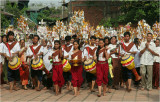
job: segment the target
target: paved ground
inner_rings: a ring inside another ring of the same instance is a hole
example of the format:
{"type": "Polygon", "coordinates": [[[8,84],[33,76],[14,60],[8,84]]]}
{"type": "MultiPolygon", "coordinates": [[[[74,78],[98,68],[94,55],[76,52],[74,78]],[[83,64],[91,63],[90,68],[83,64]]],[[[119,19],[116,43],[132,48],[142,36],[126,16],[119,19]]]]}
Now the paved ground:
{"type": "Polygon", "coordinates": [[[54,92],[51,90],[42,90],[39,92],[36,91],[31,89],[25,90],[22,89],[17,91],[13,91],[11,94],[9,91],[9,87],[8,85],[4,85],[0,92],[1,92],[0,98],[1,102],[8,101],[15,101],[19,102],[26,101],[33,101],[31,102],[38,101],[52,102],[55,101],[86,101],[84,102],[93,101],[129,101],[137,101],[144,102],[149,101],[147,102],[159,101],[159,90],[154,89],[151,91],[143,90],[145,91],[138,90],[134,88],[132,90],[130,93],[126,92],[125,89],[121,89],[117,90],[112,89],[112,93],[106,93],[106,96],[104,96],[100,97],[100,98],[96,96],[98,92],[90,93],[91,92],[87,89],[82,88],[80,92],[80,95],[76,97],[73,96],[73,91],[68,91],[65,89],[63,89],[62,94],[58,96],[55,96],[54,92]]]}

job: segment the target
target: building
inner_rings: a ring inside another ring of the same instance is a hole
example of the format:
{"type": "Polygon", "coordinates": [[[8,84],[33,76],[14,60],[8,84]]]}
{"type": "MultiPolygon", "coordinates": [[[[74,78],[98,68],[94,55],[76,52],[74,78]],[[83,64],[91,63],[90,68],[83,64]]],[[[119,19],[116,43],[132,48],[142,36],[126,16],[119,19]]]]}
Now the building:
{"type": "Polygon", "coordinates": [[[83,10],[84,10],[85,21],[89,21],[92,26],[97,27],[95,26],[99,25],[99,22],[103,19],[113,18],[117,16],[121,13],[120,10],[121,2],[119,1],[106,1],[102,0],[96,1],[80,0],[71,0],[67,3],[61,5],[64,6],[68,7],[69,11],[69,18],[71,17],[74,11],[83,10]]]}

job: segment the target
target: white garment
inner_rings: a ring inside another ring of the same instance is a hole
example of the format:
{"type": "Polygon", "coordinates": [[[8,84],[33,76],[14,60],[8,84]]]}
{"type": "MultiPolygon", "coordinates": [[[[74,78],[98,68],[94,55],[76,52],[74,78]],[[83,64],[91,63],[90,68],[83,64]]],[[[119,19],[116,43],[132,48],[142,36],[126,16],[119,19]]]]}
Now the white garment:
{"type": "MultiPolygon", "coordinates": [[[[151,52],[146,49],[145,51],[141,56],[140,60],[140,64],[147,65],[153,65],[154,57],[155,56],[151,54],[151,52]]],[[[152,50],[156,49],[155,43],[151,42],[150,41],[149,48],[152,50]]],[[[140,46],[140,51],[142,51],[146,46],[146,41],[144,42],[142,42],[140,46]]]]}
{"type": "MultiPolygon", "coordinates": [[[[73,53],[74,55],[73,51],[69,53],[69,58],[67,59],[72,60],[71,57],[73,53]]],[[[79,55],[75,56],[74,60],[78,60],[78,56],[79,55]]],[[[82,60],[84,57],[84,55],[82,51],[82,60]]]]}
{"type": "MultiPolygon", "coordinates": [[[[104,56],[104,52],[102,52],[99,54],[99,58],[96,59],[99,61],[106,61],[106,58],[104,56]]],[[[96,49],[95,56],[97,52],[97,51],[96,49]]],[[[99,51],[100,51],[100,50],[99,49],[99,51]]]]}
{"type": "MultiPolygon", "coordinates": [[[[14,47],[10,50],[10,53],[9,52],[9,51],[6,45],[4,43],[3,46],[3,53],[6,53],[7,57],[8,56],[12,56],[12,54],[18,52],[16,51],[20,51],[20,46],[18,42],[17,42],[14,47]],[[11,55],[10,54],[11,53],[11,55]]],[[[15,42],[10,42],[12,43],[7,43],[10,45],[15,42]]]]}
{"type": "Polygon", "coordinates": [[[51,56],[52,55],[51,50],[52,49],[48,50],[47,47],[43,47],[43,62],[47,70],[50,71],[52,68],[52,64],[50,63],[49,56],[51,56]]]}
{"type": "MultiPolygon", "coordinates": [[[[71,53],[73,51],[73,47],[71,43],[70,45],[67,45],[67,47],[72,46],[71,50],[68,52],[67,53],[63,47],[62,50],[64,54],[64,56],[68,56],[70,52],[71,53]]],[[[67,59],[69,59],[68,57],[67,59]]],[[[66,46],[66,45],[65,44],[65,46],[66,46]]]]}
{"type": "MultiPolygon", "coordinates": [[[[60,59],[59,61],[58,55],[56,55],[53,60],[53,62],[60,62],[60,59]]],[[[51,55],[57,51],[51,50],[51,55]]]]}
{"type": "MultiPolygon", "coordinates": [[[[154,62],[156,62],[160,63],[160,57],[159,56],[155,56],[154,58],[154,62]]],[[[156,47],[155,52],[155,53],[160,54],[160,47],[156,47]]]]}
{"type": "MultiPolygon", "coordinates": [[[[109,55],[111,51],[111,50],[117,47],[117,45],[109,44],[108,47],[109,48],[107,52],[109,55]]],[[[119,58],[115,55],[117,54],[112,54],[111,57],[114,58],[119,58]]],[[[117,51],[118,51],[118,50],[117,49],[117,51]]]]}
{"type": "MultiPolygon", "coordinates": [[[[123,54],[132,55],[130,56],[134,57],[134,54],[129,53],[125,52],[121,45],[120,46],[120,53],[123,54]]],[[[138,51],[136,45],[135,47],[135,43],[129,51],[130,52],[137,52],[138,51]]],[[[129,43],[125,43],[124,41],[124,45],[128,46],[131,42],[130,40],[129,43]]]]}
{"type": "MultiPolygon", "coordinates": [[[[84,57],[85,55],[87,59],[89,58],[93,58],[94,56],[93,54],[93,56],[89,54],[88,56],[88,50],[85,48],[83,52],[84,53],[84,57]]],[[[91,48],[93,50],[96,46],[97,45],[93,46],[91,46],[87,45],[89,46],[85,46],[91,48]]],[[[96,49],[94,53],[95,55],[95,53],[97,49],[96,49]]]]}
{"type": "MultiPolygon", "coordinates": [[[[3,45],[4,44],[0,43],[0,53],[3,53],[3,45]]],[[[0,54],[0,63],[4,62],[3,61],[3,58],[0,54]]]]}
{"type": "MultiPolygon", "coordinates": [[[[30,47],[27,49],[26,56],[30,56],[33,55],[33,57],[30,59],[34,59],[34,54],[33,53],[30,47]]],[[[41,46],[41,47],[37,54],[41,53],[42,51],[43,53],[43,46],[41,46]]],[[[40,44],[37,44],[39,45],[33,47],[34,51],[40,44]]]]}
{"type": "Polygon", "coordinates": [[[138,50],[134,57],[135,68],[141,67],[140,66],[140,55],[139,57],[140,51],[138,50]]]}

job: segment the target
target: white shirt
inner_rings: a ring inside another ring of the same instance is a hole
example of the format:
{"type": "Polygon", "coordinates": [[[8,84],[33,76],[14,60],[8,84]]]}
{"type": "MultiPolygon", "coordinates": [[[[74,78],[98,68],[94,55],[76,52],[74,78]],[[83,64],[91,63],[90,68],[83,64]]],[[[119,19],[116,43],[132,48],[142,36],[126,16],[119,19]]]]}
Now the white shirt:
{"type": "MultiPolygon", "coordinates": [[[[34,59],[34,55],[33,52],[32,52],[30,47],[27,49],[26,56],[30,56],[33,55],[32,59],[34,59]]],[[[41,47],[37,54],[41,53],[42,51],[43,53],[43,46],[41,46],[41,47]]],[[[33,47],[34,51],[40,44],[37,44],[39,45],[33,47]]]]}
{"type": "MultiPolygon", "coordinates": [[[[109,48],[107,52],[109,55],[111,51],[111,50],[117,47],[117,45],[109,44],[108,47],[109,48]]],[[[112,54],[111,57],[114,58],[119,58],[115,55],[117,54],[112,54]]],[[[117,49],[117,51],[118,51],[118,50],[117,49]]]]}
{"type": "Polygon", "coordinates": [[[140,55],[139,57],[140,51],[138,50],[134,57],[135,68],[140,67],[140,55]]]}
{"type": "MultiPolygon", "coordinates": [[[[104,56],[104,52],[102,52],[99,54],[99,58],[96,59],[99,61],[106,61],[106,58],[104,56]]],[[[95,56],[97,52],[96,50],[95,54],[95,56]]],[[[100,50],[99,49],[99,51],[100,51],[100,50]]]]}
{"type": "MultiPolygon", "coordinates": [[[[154,58],[154,62],[156,62],[160,63],[160,57],[159,56],[155,56],[154,58]]],[[[160,54],[160,46],[158,47],[156,47],[155,52],[155,53],[160,54]]]]}
{"type": "MultiPolygon", "coordinates": [[[[64,54],[64,56],[68,56],[70,52],[71,53],[73,51],[73,47],[71,43],[70,45],[67,45],[67,47],[72,46],[71,50],[68,52],[67,53],[63,47],[62,50],[64,54]]],[[[67,59],[69,59],[68,57],[67,59]]],[[[65,46],[66,46],[66,45],[65,44],[65,46]]]]}
{"type": "MultiPolygon", "coordinates": [[[[84,52],[84,56],[86,56],[88,60],[88,58],[93,58],[94,56],[93,54],[93,56],[89,54],[88,55],[88,50],[85,48],[83,52],[84,52]]],[[[91,48],[92,50],[97,46],[91,46],[87,45],[89,46],[85,46],[91,48]]],[[[96,49],[94,53],[95,54],[97,49],[96,49]]]]}
{"type": "MultiPolygon", "coordinates": [[[[60,59],[59,61],[58,55],[56,55],[53,60],[53,62],[60,62],[60,59]]],[[[57,51],[51,50],[51,55],[57,51]]]]}
{"type": "MultiPolygon", "coordinates": [[[[3,53],[3,43],[0,43],[0,53],[3,53]]],[[[0,63],[4,62],[3,61],[3,58],[0,54],[0,63]]]]}
{"type": "MultiPolygon", "coordinates": [[[[134,54],[129,53],[125,52],[121,45],[120,46],[120,53],[123,54],[132,55],[130,56],[134,57],[134,54]]],[[[135,47],[135,43],[129,51],[130,52],[137,52],[138,51],[136,45],[135,47]]],[[[128,46],[131,42],[130,40],[129,43],[125,43],[124,41],[124,45],[128,46]]]]}
{"type": "MultiPolygon", "coordinates": [[[[71,60],[71,57],[73,53],[74,55],[73,51],[69,53],[69,58],[67,59],[71,60]]],[[[79,55],[75,56],[74,60],[78,60],[78,56],[79,55]]],[[[84,57],[84,55],[82,51],[82,60],[84,57]]]]}
{"type": "MultiPolygon", "coordinates": [[[[146,49],[145,51],[141,56],[140,60],[140,64],[147,65],[153,65],[154,57],[155,56],[151,54],[151,52],[146,49]]],[[[151,42],[150,41],[149,48],[152,50],[156,49],[155,43],[151,42]]],[[[140,51],[142,51],[146,46],[146,41],[144,42],[142,42],[140,46],[140,51]]]]}
{"type": "Polygon", "coordinates": [[[49,56],[51,56],[52,55],[51,50],[50,48],[48,51],[47,47],[48,46],[44,47],[43,48],[43,62],[47,70],[50,71],[52,68],[52,64],[50,63],[49,56]]]}
{"type": "MultiPolygon", "coordinates": [[[[9,51],[6,45],[4,43],[3,46],[3,53],[6,53],[6,55],[11,57],[13,53],[18,52],[16,51],[20,51],[20,46],[18,42],[17,42],[14,47],[10,50],[10,53],[9,52],[9,51]],[[11,53],[11,56],[10,54],[11,53]]],[[[10,42],[12,43],[7,43],[10,45],[14,42],[10,42]]]]}

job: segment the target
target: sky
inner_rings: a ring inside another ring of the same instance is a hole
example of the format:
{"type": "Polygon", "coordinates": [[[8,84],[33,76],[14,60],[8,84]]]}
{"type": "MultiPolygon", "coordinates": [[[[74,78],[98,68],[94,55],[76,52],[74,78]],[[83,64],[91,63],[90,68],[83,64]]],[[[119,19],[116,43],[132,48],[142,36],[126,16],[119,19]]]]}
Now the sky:
{"type": "MultiPolygon", "coordinates": [[[[55,7],[61,6],[62,2],[61,4],[62,0],[30,0],[28,5],[31,5],[32,3],[39,4],[41,3],[45,6],[50,6],[51,3],[54,4],[55,7]]],[[[70,0],[65,0],[65,2],[68,2],[70,0]]]]}

